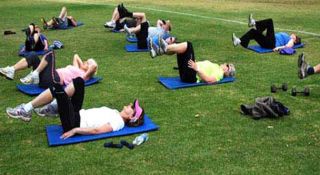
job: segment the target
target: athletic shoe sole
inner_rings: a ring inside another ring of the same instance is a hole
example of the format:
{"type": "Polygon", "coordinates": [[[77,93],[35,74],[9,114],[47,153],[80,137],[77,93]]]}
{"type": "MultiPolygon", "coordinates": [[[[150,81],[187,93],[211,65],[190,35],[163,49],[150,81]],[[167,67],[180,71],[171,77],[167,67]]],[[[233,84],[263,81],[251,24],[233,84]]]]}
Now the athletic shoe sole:
{"type": "Polygon", "coordinates": [[[16,119],[21,119],[22,121],[29,122],[31,121],[31,118],[27,117],[26,117],[19,115],[18,116],[10,114],[7,110],[6,113],[7,113],[9,117],[16,119]]]}
{"type": "Polygon", "coordinates": [[[9,80],[13,80],[13,78],[7,76],[4,72],[0,71],[0,75],[5,77],[5,78],[9,80]]]}

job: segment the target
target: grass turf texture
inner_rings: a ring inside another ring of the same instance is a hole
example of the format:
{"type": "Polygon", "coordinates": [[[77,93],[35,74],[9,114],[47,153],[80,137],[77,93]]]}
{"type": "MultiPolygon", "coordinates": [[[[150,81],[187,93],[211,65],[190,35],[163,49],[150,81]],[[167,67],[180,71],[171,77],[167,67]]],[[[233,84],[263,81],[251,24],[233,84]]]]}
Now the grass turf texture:
{"type": "MultiPolygon", "coordinates": [[[[217,1],[172,1],[167,0],[153,1],[130,1],[125,3],[131,11],[146,11],[149,20],[154,24],[157,18],[170,19],[173,23],[173,33],[182,41],[188,40],[193,42],[197,60],[207,59],[217,63],[230,62],[235,63],[237,70],[237,82],[229,84],[182,89],[174,91],[168,90],[157,82],[157,76],[174,76],[179,73],[171,68],[177,65],[175,56],[164,56],[160,58],[151,59],[148,53],[126,53],[123,48],[126,43],[124,34],[110,33],[101,26],[110,18],[116,1],[86,1],[95,4],[36,1],[13,1],[5,0],[0,2],[0,31],[9,30],[17,31],[16,35],[2,36],[0,42],[0,67],[11,65],[20,59],[17,55],[18,46],[24,41],[25,35],[19,31],[31,22],[40,23],[40,17],[50,18],[57,15],[63,5],[67,6],[70,14],[86,24],[73,30],[57,31],[44,31],[50,42],[57,39],[65,43],[65,48],[56,52],[58,68],[71,63],[73,54],[79,53],[82,58],[94,57],[99,64],[98,75],[104,78],[102,83],[86,88],[84,108],[98,107],[104,105],[119,109],[135,98],[139,98],[147,113],[160,127],[159,131],[150,133],[149,141],[133,150],[123,149],[107,149],[103,147],[104,140],[52,148],[48,147],[44,126],[48,124],[59,123],[59,119],[42,118],[34,114],[31,123],[6,118],[5,107],[12,107],[32,99],[16,90],[15,86],[28,71],[17,72],[15,81],[1,80],[0,101],[0,174],[181,174],[318,174],[320,170],[319,166],[320,144],[319,101],[320,95],[319,76],[315,75],[304,80],[297,79],[297,55],[303,51],[311,64],[319,63],[319,37],[301,34],[303,41],[307,44],[305,48],[297,50],[298,54],[291,56],[281,56],[275,53],[267,54],[257,54],[242,48],[233,48],[231,41],[232,31],[241,36],[248,29],[246,25],[207,18],[200,18],[138,8],[142,7],[189,13],[210,17],[241,21],[246,23],[248,14],[253,12],[255,19],[274,18],[275,27],[320,33],[318,20],[320,3],[314,0],[306,1],[291,0],[281,1],[239,1],[235,0],[217,1]],[[241,115],[239,107],[241,103],[252,103],[256,97],[272,95],[290,108],[292,115],[276,120],[267,119],[255,121],[241,115]],[[300,87],[309,86],[311,90],[311,97],[293,97],[287,92],[271,94],[269,86],[273,83],[282,84],[283,82],[300,87]]],[[[123,138],[131,142],[135,136],[107,139],[118,143],[123,138]]]]}

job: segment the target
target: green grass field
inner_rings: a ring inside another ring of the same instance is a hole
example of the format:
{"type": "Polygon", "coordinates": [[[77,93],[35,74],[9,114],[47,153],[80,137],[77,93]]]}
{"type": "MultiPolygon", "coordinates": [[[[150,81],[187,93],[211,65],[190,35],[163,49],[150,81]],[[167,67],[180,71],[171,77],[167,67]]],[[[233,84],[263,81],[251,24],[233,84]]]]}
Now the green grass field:
{"type": "Polygon", "coordinates": [[[285,0],[281,1],[271,0],[199,0],[182,1],[161,0],[155,1],[137,0],[123,1],[129,10],[146,12],[149,20],[154,24],[158,18],[169,19],[173,22],[173,33],[181,41],[192,41],[197,61],[206,59],[217,63],[231,62],[235,64],[237,69],[236,82],[215,86],[205,86],[176,90],[168,90],[156,81],[158,76],[175,76],[179,73],[172,68],[176,65],[176,56],[163,56],[152,60],[148,53],[125,53],[124,48],[126,43],[124,34],[113,34],[102,26],[109,19],[114,8],[118,1],[43,1],[1,0],[0,5],[0,31],[11,30],[17,31],[16,35],[2,36],[0,40],[0,67],[14,64],[20,59],[17,55],[18,45],[24,42],[25,36],[20,30],[32,22],[40,24],[40,17],[50,18],[57,15],[63,5],[68,6],[69,14],[86,23],[83,27],[62,31],[44,31],[50,42],[60,40],[65,44],[65,48],[56,52],[58,68],[71,63],[73,54],[78,53],[84,58],[94,57],[100,65],[98,75],[104,78],[99,84],[86,88],[84,108],[106,106],[119,109],[136,98],[139,98],[147,114],[160,126],[160,130],[149,133],[149,141],[133,150],[125,149],[107,149],[102,146],[107,141],[119,142],[122,138],[131,141],[138,135],[107,139],[59,147],[48,147],[45,126],[49,124],[59,124],[59,118],[43,118],[34,114],[31,123],[25,123],[19,120],[8,119],[5,111],[6,107],[12,107],[33,99],[17,91],[15,87],[21,77],[25,76],[30,70],[18,72],[12,82],[1,77],[0,98],[0,174],[320,174],[320,140],[319,103],[320,95],[319,74],[300,80],[297,76],[297,56],[304,51],[307,59],[311,65],[320,63],[320,26],[319,19],[320,0],[285,0]],[[235,49],[230,41],[232,32],[240,35],[249,30],[246,24],[248,13],[253,13],[256,19],[273,18],[277,31],[284,29],[311,32],[318,35],[298,33],[307,47],[297,50],[298,54],[291,56],[282,56],[276,53],[258,54],[239,47],[235,49]],[[240,104],[251,104],[258,97],[272,95],[291,109],[290,116],[278,119],[266,119],[255,121],[240,114],[240,104]],[[311,88],[311,97],[292,97],[289,92],[271,94],[270,87],[271,83],[280,84],[284,83],[301,88],[307,86],[311,88]],[[238,21],[243,23],[232,22],[227,20],[238,21]]]}

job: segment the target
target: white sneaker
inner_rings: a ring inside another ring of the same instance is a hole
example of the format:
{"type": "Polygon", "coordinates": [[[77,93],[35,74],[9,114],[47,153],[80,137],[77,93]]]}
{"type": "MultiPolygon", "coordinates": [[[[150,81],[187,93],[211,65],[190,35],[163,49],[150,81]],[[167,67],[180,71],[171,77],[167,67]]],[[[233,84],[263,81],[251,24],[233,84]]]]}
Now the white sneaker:
{"type": "Polygon", "coordinates": [[[0,74],[4,76],[8,79],[13,80],[14,78],[15,71],[13,67],[10,67],[8,66],[4,68],[0,68],[0,74]]]}
{"type": "Polygon", "coordinates": [[[33,110],[37,113],[36,114],[42,117],[57,117],[58,115],[58,107],[56,101],[54,100],[53,102],[44,106],[40,108],[36,108],[33,110]]]}
{"type": "Polygon", "coordinates": [[[307,71],[309,66],[305,59],[304,53],[303,53],[299,55],[298,58],[298,77],[301,79],[303,79],[307,77],[308,75],[307,71]]]}
{"type": "Polygon", "coordinates": [[[20,81],[24,84],[28,85],[29,84],[39,84],[39,74],[34,72],[30,72],[26,77],[20,79],[20,81]]]}
{"type": "Polygon", "coordinates": [[[124,29],[127,34],[131,35],[132,33],[131,34],[129,27],[128,29],[127,25],[124,25],[124,29]]]}
{"type": "Polygon", "coordinates": [[[31,121],[32,111],[28,112],[25,111],[23,107],[24,107],[24,104],[21,104],[14,108],[10,108],[10,107],[6,109],[6,111],[9,116],[9,117],[17,119],[20,119],[26,122],[27,122],[31,121]]]}
{"type": "Polygon", "coordinates": [[[103,25],[106,27],[111,28],[115,28],[116,24],[114,21],[111,21],[107,22],[103,25]]]}
{"type": "Polygon", "coordinates": [[[159,45],[159,55],[161,55],[167,52],[167,47],[168,45],[166,41],[159,35],[158,37],[159,45]]]}
{"type": "Polygon", "coordinates": [[[255,27],[256,23],[254,19],[253,20],[253,16],[251,13],[248,18],[248,27],[255,27]]]}
{"type": "Polygon", "coordinates": [[[157,52],[159,49],[160,48],[156,48],[158,47],[154,44],[152,39],[149,39],[150,54],[151,58],[154,58],[158,55],[157,52]]]}
{"type": "Polygon", "coordinates": [[[241,40],[237,37],[235,36],[235,32],[234,34],[233,32],[232,37],[233,44],[235,47],[241,43],[241,40]]]}

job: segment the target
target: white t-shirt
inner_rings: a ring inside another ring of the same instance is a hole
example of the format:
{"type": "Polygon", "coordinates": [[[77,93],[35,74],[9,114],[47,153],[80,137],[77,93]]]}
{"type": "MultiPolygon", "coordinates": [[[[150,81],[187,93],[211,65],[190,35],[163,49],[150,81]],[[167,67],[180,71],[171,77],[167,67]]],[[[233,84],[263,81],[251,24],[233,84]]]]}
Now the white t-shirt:
{"type": "Polygon", "coordinates": [[[117,131],[123,128],[125,124],[121,116],[120,115],[119,111],[115,110],[116,109],[111,109],[107,107],[101,107],[99,108],[86,109],[82,109],[79,111],[80,115],[80,128],[94,128],[99,127],[105,124],[110,124],[111,128],[112,126],[113,131],[117,131]]]}
{"type": "Polygon", "coordinates": [[[152,37],[160,35],[161,36],[165,34],[166,32],[163,28],[159,27],[149,27],[148,30],[148,38],[154,38],[152,37]]]}

